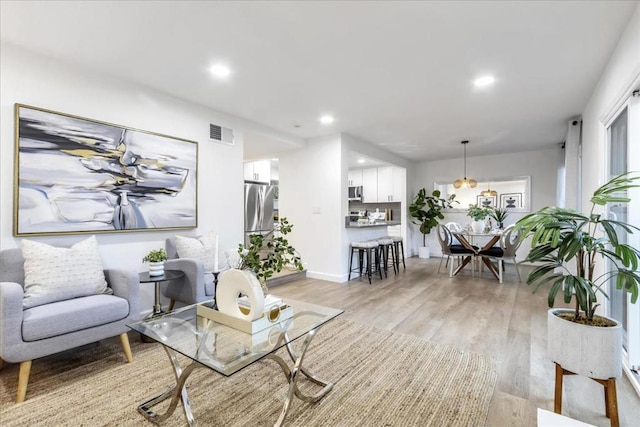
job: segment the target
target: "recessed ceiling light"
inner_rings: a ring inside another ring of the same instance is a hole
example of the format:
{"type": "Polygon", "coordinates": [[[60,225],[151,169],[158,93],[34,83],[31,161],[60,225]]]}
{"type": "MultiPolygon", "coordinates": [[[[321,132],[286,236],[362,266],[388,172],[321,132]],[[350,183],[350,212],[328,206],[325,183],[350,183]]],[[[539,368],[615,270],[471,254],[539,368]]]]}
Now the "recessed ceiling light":
{"type": "Polygon", "coordinates": [[[473,81],[474,85],[479,88],[489,86],[495,83],[495,79],[493,76],[489,75],[487,76],[483,76],[473,81]]]}
{"type": "Polygon", "coordinates": [[[326,125],[334,122],[334,118],[330,115],[324,115],[319,118],[321,123],[326,125]]]}
{"type": "Polygon", "coordinates": [[[209,68],[210,73],[216,77],[223,78],[228,77],[230,73],[230,69],[226,66],[221,64],[215,64],[209,68]]]}
{"type": "Polygon", "coordinates": [[[359,159],[356,161],[360,164],[365,163],[365,159],[359,159]]]}

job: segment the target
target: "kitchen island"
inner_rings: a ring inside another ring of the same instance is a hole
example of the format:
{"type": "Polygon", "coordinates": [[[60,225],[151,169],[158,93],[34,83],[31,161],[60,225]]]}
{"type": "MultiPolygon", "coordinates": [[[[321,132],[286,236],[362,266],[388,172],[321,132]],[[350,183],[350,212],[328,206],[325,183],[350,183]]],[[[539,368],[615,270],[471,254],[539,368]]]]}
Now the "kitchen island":
{"type": "Polygon", "coordinates": [[[373,240],[390,235],[400,235],[401,231],[400,230],[401,221],[397,221],[393,220],[389,221],[381,220],[377,220],[374,222],[359,223],[356,221],[350,221],[349,217],[345,217],[345,223],[346,235],[347,239],[346,243],[357,241],[373,240]]]}
{"type": "Polygon", "coordinates": [[[391,221],[377,220],[374,222],[370,222],[362,223],[354,221],[349,221],[349,217],[346,217],[345,224],[345,228],[362,228],[383,227],[400,225],[402,221],[391,221]]]}

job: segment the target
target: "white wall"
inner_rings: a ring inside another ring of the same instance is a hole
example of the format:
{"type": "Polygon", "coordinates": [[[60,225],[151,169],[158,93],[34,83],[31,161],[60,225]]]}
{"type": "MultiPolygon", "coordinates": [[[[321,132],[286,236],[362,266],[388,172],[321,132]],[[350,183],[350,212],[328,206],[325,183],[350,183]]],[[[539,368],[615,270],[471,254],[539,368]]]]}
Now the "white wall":
{"type": "MultiPolygon", "coordinates": [[[[477,177],[488,178],[493,177],[498,178],[516,176],[531,176],[531,209],[534,211],[546,206],[554,206],[556,201],[556,181],[559,158],[560,144],[555,148],[526,152],[487,156],[467,157],[467,177],[472,178],[477,177]]],[[[428,190],[432,190],[436,181],[453,181],[461,176],[463,159],[454,159],[419,163],[415,169],[415,177],[411,183],[409,191],[410,201],[414,198],[419,189],[424,187],[428,190]]],[[[422,245],[422,235],[419,231],[417,226],[412,224],[410,228],[410,247],[413,254],[417,254],[417,248],[422,245]]],[[[464,212],[446,213],[444,222],[454,221],[464,225],[470,223],[471,219],[464,212]]],[[[439,255],[441,251],[435,232],[433,231],[427,236],[427,243],[433,253],[439,255]]],[[[505,226],[514,223],[527,213],[510,213],[505,222],[505,226]]],[[[526,257],[526,251],[520,249],[518,258],[526,257]]],[[[527,247],[525,241],[521,248],[527,247]]]]}
{"type": "Polygon", "coordinates": [[[608,157],[604,122],[609,114],[640,85],[640,6],[639,4],[630,20],[584,110],[582,116],[583,123],[582,158],[582,209],[590,209],[589,200],[594,190],[606,181],[606,161],[608,157]]]}
{"type": "MultiPolygon", "coordinates": [[[[14,168],[14,103],[20,103],[129,127],[197,141],[199,145],[198,176],[198,228],[194,230],[155,232],[127,232],[97,235],[105,266],[145,271],[141,259],[150,249],[164,247],[165,238],[175,234],[200,235],[213,230],[219,233],[221,248],[236,248],[243,238],[243,129],[256,129],[256,125],[163,94],[143,87],[102,75],[96,70],[84,69],[32,53],[8,44],[2,44],[0,51],[0,202],[0,249],[19,247],[22,239],[12,235],[14,168]],[[235,146],[220,144],[208,139],[209,123],[214,123],[234,129],[236,138],[235,146]]],[[[34,240],[56,245],[69,245],[87,237],[82,235],[29,237],[34,240]]],[[[153,299],[152,285],[142,287],[143,297],[142,304],[143,310],[150,310],[153,299]]]]}
{"type": "Polygon", "coordinates": [[[342,214],[341,201],[346,199],[345,191],[346,171],[342,171],[342,159],[340,135],[326,137],[309,140],[305,148],[282,154],[279,158],[279,190],[280,194],[279,211],[280,218],[285,217],[295,226],[288,239],[298,251],[310,277],[333,281],[341,281],[340,259],[341,255],[339,250],[344,222],[342,214]]]}

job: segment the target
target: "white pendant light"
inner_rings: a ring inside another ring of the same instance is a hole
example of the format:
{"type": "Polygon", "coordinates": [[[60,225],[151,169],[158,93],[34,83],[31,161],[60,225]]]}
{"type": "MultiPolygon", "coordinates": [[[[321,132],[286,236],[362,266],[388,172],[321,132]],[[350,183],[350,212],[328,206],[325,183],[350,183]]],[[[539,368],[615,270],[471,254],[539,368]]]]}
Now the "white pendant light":
{"type": "Polygon", "coordinates": [[[459,180],[454,181],[453,185],[455,189],[464,188],[475,188],[477,185],[477,181],[473,179],[467,179],[466,172],[466,145],[470,141],[461,141],[461,144],[463,144],[464,150],[464,177],[462,180],[458,179],[459,180]]]}

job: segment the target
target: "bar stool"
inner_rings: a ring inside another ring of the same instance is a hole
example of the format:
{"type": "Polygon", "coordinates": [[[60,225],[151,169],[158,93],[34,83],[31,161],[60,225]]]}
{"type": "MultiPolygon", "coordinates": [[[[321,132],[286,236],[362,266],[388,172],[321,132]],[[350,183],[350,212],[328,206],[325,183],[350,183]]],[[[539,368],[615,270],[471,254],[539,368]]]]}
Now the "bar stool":
{"type": "Polygon", "coordinates": [[[363,262],[366,258],[366,263],[365,267],[369,282],[371,284],[372,271],[378,270],[380,275],[380,279],[382,279],[382,272],[380,268],[379,245],[378,241],[363,241],[359,242],[351,242],[350,246],[351,248],[349,264],[349,272],[348,279],[350,282],[351,273],[355,271],[352,267],[353,256],[356,250],[358,251],[359,267],[357,270],[362,278],[363,262]]]}
{"type": "Polygon", "coordinates": [[[387,273],[388,271],[388,263],[389,253],[391,253],[393,270],[394,270],[394,274],[398,274],[398,269],[396,265],[396,254],[394,248],[394,240],[388,237],[383,237],[376,240],[378,241],[380,254],[383,261],[381,268],[384,268],[385,277],[388,277],[387,273]]]}
{"type": "Polygon", "coordinates": [[[393,240],[395,252],[395,259],[397,271],[399,272],[400,255],[402,258],[403,269],[406,270],[406,267],[404,253],[403,239],[402,236],[388,236],[388,238],[393,240]]]}

